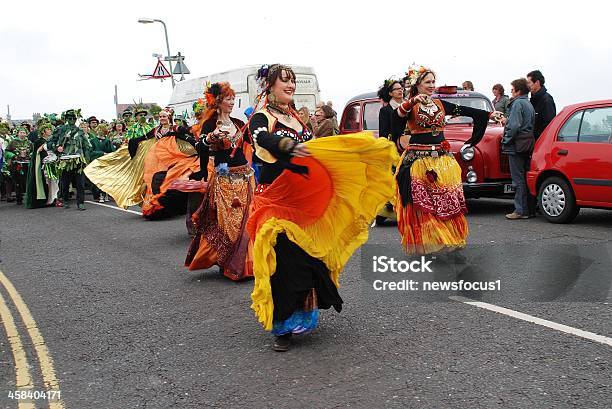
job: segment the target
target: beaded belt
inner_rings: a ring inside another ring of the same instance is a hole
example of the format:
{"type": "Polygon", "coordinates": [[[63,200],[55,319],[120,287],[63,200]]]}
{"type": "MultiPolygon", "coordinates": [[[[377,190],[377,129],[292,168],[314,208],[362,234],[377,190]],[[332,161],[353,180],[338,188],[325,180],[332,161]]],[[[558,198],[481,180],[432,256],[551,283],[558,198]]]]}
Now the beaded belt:
{"type": "Polygon", "coordinates": [[[412,162],[417,159],[423,157],[429,156],[433,158],[437,158],[444,155],[450,154],[450,145],[445,141],[441,144],[410,144],[404,157],[404,163],[412,162]]]}

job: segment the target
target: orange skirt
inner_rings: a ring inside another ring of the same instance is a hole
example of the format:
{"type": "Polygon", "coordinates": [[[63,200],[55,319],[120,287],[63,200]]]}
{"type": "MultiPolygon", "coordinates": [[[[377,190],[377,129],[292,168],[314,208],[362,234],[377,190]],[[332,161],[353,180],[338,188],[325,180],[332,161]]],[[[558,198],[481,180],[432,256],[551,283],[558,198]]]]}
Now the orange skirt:
{"type": "Polygon", "coordinates": [[[235,281],[241,280],[253,276],[252,248],[245,228],[249,216],[254,187],[254,177],[253,172],[248,165],[230,168],[228,174],[222,175],[215,173],[211,176],[206,195],[200,206],[193,216],[192,220],[196,227],[196,233],[188,252],[185,265],[190,270],[206,269],[218,264],[222,269],[225,276],[235,281]]]}
{"type": "Polygon", "coordinates": [[[173,136],[159,139],[147,154],[145,161],[144,178],[146,190],[142,207],[143,217],[151,219],[186,213],[187,193],[169,189],[170,184],[178,180],[187,180],[190,175],[200,170],[199,158],[194,148],[186,142],[173,136]]]}

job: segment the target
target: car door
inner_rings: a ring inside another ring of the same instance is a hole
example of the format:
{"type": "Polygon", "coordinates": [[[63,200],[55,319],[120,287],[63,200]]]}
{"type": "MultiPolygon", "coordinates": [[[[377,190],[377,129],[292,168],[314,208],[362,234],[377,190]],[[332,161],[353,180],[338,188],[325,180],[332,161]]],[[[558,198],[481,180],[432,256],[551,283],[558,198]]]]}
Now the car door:
{"type": "Polygon", "coordinates": [[[567,175],[574,189],[577,201],[612,203],[612,106],[600,106],[581,110],[571,115],[561,128],[551,153],[557,161],[556,166],[567,175]]]}
{"type": "Polygon", "coordinates": [[[377,137],[379,133],[379,112],[383,104],[379,101],[369,101],[364,104],[362,123],[363,125],[363,130],[368,130],[373,132],[377,137]]]}

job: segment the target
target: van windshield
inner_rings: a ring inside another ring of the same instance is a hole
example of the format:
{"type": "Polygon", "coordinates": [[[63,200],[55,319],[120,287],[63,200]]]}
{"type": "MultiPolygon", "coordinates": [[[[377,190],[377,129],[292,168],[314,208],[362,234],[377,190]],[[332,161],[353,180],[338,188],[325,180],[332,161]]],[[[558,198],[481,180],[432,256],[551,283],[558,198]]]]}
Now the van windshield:
{"type": "MultiPolygon", "coordinates": [[[[446,97],[441,99],[450,103],[457,104],[457,105],[470,107],[488,111],[489,112],[493,111],[491,104],[486,98],[472,97],[446,97]]],[[[472,118],[463,116],[455,117],[448,115],[446,116],[447,124],[468,124],[473,122],[472,118]]]]}

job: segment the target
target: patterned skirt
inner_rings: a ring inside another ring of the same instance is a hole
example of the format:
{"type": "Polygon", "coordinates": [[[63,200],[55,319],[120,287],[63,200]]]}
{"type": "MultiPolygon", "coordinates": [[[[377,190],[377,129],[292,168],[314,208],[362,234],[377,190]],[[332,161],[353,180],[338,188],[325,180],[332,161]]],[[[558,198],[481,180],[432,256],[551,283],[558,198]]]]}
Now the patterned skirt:
{"type": "Polygon", "coordinates": [[[214,172],[211,176],[204,199],[192,218],[196,229],[194,238],[188,251],[185,265],[190,270],[206,269],[216,265],[221,267],[224,275],[232,280],[237,281],[252,276],[252,253],[249,243],[249,238],[245,228],[248,219],[254,188],[254,179],[253,172],[248,165],[229,168],[225,173],[214,172]]]}
{"type": "Polygon", "coordinates": [[[465,247],[468,234],[468,227],[466,219],[467,209],[462,187],[461,169],[446,143],[441,145],[411,145],[402,156],[396,171],[397,193],[396,209],[398,217],[398,228],[402,238],[403,247],[408,254],[428,254],[436,252],[443,252],[465,247]]]}

